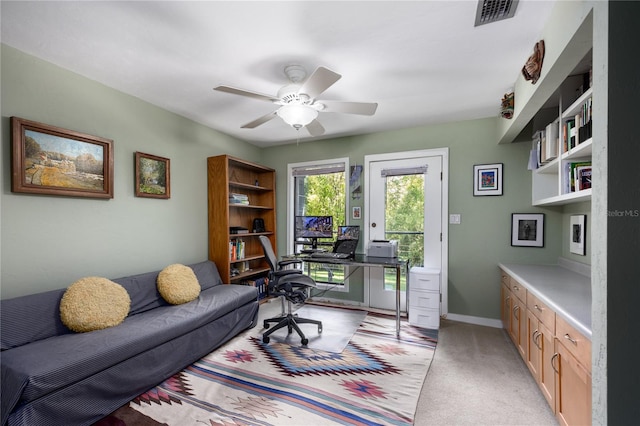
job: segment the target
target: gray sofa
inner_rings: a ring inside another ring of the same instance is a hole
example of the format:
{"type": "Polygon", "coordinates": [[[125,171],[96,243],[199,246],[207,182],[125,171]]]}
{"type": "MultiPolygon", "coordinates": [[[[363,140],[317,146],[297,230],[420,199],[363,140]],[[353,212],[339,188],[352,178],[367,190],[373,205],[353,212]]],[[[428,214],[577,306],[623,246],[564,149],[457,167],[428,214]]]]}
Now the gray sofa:
{"type": "Polygon", "coordinates": [[[257,290],[253,287],[223,284],[214,262],[206,261],[189,266],[194,270],[201,287],[200,296],[194,301],[180,305],[170,305],[163,300],[156,288],[157,271],[113,280],[125,288],[131,299],[130,313],[122,324],[107,329],[83,333],[75,333],[66,328],[60,320],[59,303],[65,288],[1,301],[1,425],[89,425],[109,414],[136,396],[151,388],[215,349],[244,330],[255,326],[258,312],[257,290]]]}

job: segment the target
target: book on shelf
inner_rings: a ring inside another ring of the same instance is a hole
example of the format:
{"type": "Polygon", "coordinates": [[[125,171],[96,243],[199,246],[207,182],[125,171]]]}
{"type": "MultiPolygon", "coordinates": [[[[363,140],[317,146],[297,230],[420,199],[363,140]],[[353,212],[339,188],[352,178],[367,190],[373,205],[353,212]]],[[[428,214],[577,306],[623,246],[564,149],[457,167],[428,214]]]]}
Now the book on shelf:
{"type": "Polygon", "coordinates": [[[588,166],[580,166],[576,167],[576,180],[577,190],[579,191],[591,188],[592,170],[591,164],[588,166]]]}
{"type": "MultiPolygon", "coordinates": [[[[564,193],[568,193],[573,192],[580,190],[578,181],[579,179],[577,168],[585,167],[591,168],[591,161],[585,161],[583,162],[568,162],[564,164],[563,177],[564,193]]],[[[589,178],[589,185],[590,183],[590,176],[589,178]]]]}
{"type": "Polygon", "coordinates": [[[247,195],[246,194],[230,193],[229,196],[229,203],[232,204],[241,204],[248,205],[249,203],[249,199],[247,195]]]}
{"type": "Polygon", "coordinates": [[[538,168],[543,165],[542,158],[543,142],[545,131],[537,131],[532,135],[533,142],[533,146],[530,161],[530,169],[534,169],[532,162],[534,156],[536,163],[535,168],[538,168]]]}
{"type": "Polygon", "coordinates": [[[258,299],[261,299],[267,296],[268,278],[266,277],[255,278],[257,279],[245,280],[240,283],[248,286],[256,287],[258,291],[258,299]]]}
{"type": "Polygon", "coordinates": [[[249,230],[246,228],[238,226],[234,226],[230,227],[230,234],[245,234],[249,233],[249,230]]]}
{"type": "Polygon", "coordinates": [[[232,261],[244,259],[245,257],[245,242],[240,239],[234,239],[229,242],[229,256],[232,261]]]}
{"type": "Polygon", "coordinates": [[[546,126],[545,133],[545,150],[543,160],[544,162],[548,162],[556,158],[558,154],[559,122],[555,121],[546,126]]]}
{"type": "Polygon", "coordinates": [[[576,134],[577,130],[575,124],[575,118],[571,118],[564,123],[563,128],[563,152],[567,152],[576,146],[576,134]]]}

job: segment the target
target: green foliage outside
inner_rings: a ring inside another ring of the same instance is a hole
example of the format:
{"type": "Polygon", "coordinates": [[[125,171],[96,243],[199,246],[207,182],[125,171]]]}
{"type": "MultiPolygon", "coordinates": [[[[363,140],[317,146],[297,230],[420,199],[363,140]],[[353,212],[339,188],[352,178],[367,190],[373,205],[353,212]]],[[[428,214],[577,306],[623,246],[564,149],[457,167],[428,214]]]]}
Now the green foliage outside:
{"type": "Polygon", "coordinates": [[[411,266],[422,266],[424,255],[423,235],[424,231],[424,175],[408,175],[406,176],[395,176],[387,178],[387,197],[385,214],[386,230],[386,239],[399,240],[399,254],[401,258],[409,260],[411,266]]]}
{"type": "Polygon", "coordinates": [[[345,173],[331,173],[331,174],[304,176],[304,183],[305,204],[301,214],[313,216],[319,215],[333,216],[334,232],[336,232],[337,226],[346,225],[345,214],[345,173]]]}
{"type": "MultiPolygon", "coordinates": [[[[385,216],[386,226],[386,238],[399,240],[399,258],[409,260],[411,266],[422,266],[424,254],[423,236],[424,228],[424,175],[408,175],[387,178],[387,195],[385,216]]],[[[334,173],[330,174],[304,177],[304,206],[298,206],[297,211],[305,215],[329,215],[334,217],[334,232],[337,226],[346,224],[345,211],[345,173],[334,173]]],[[[339,282],[344,276],[337,271],[333,271],[330,275],[327,270],[320,269],[313,271],[316,281],[323,282],[339,282]]],[[[390,290],[395,289],[395,270],[390,269],[385,271],[385,286],[390,290]]],[[[401,278],[401,290],[406,290],[406,279],[404,271],[401,278]]]]}

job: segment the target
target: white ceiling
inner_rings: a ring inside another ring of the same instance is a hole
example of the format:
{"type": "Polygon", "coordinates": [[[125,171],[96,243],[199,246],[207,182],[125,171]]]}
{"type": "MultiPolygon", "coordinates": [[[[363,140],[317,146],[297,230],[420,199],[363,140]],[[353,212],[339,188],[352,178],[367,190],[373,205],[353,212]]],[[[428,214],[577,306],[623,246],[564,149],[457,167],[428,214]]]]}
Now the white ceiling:
{"type": "Polygon", "coordinates": [[[298,132],[278,118],[251,130],[239,127],[278,108],[267,102],[211,90],[221,84],[274,96],[288,81],[282,70],[288,64],[301,64],[310,74],[320,65],[342,74],[342,78],[321,95],[320,99],[379,103],[374,117],[323,112],[317,117],[327,132],[318,139],[383,131],[430,124],[497,116],[502,96],[511,88],[543,29],[554,1],[519,0],[515,17],[474,28],[477,1],[199,1],[89,2],[69,1],[13,2],[1,1],[1,42],[255,145],[266,146],[313,140],[304,129],[298,132]]]}

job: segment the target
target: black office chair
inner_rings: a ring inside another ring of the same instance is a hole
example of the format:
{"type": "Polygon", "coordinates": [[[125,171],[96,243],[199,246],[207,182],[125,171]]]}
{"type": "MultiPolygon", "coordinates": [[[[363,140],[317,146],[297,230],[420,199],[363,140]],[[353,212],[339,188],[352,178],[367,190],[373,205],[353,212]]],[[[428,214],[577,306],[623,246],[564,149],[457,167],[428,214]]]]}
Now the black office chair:
{"type": "Polygon", "coordinates": [[[265,257],[270,267],[269,278],[269,295],[276,296],[282,296],[287,302],[289,308],[278,317],[264,320],[264,328],[269,330],[263,333],[263,343],[269,343],[271,334],[281,328],[287,327],[290,335],[294,329],[301,338],[302,345],[308,345],[308,340],[298,325],[305,323],[316,324],[318,327],[318,333],[322,333],[322,322],[318,320],[300,318],[292,313],[292,304],[297,304],[302,303],[307,299],[306,290],[317,287],[315,281],[310,277],[304,274],[301,269],[285,269],[288,265],[301,264],[301,260],[292,260],[278,261],[269,239],[265,236],[260,236],[259,239],[264,251],[265,257]],[[274,327],[269,329],[272,322],[277,324],[274,327]]]}

